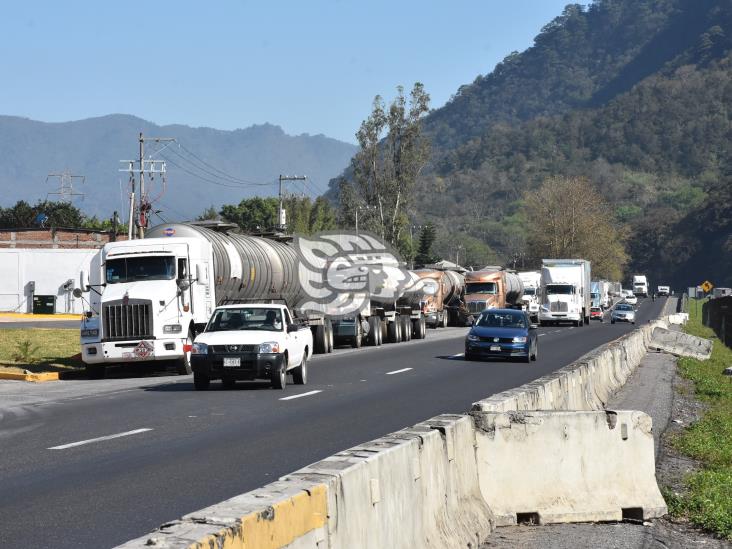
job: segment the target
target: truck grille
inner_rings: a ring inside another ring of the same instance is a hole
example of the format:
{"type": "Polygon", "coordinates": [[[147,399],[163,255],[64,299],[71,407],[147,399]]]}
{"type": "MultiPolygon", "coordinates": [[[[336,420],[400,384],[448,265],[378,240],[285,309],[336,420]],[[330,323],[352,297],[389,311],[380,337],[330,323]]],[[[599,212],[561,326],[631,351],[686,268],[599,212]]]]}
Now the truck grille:
{"type": "Polygon", "coordinates": [[[553,312],[567,312],[568,310],[568,304],[565,302],[559,302],[555,301],[550,303],[550,311],[553,312]]]}
{"type": "Polygon", "coordinates": [[[471,301],[467,303],[468,312],[473,313],[480,313],[485,310],[486,306],[485,302],[481,301],[471,301]]]}
{"type": "Polygon", "coordinates": [[[126,304],[108,304],[103,306],[103,336],[105,340],[139,339],[151,338],[153,335],[153,329],[151,315],[151,301],[141,301],[139,302],[126,304]]]}

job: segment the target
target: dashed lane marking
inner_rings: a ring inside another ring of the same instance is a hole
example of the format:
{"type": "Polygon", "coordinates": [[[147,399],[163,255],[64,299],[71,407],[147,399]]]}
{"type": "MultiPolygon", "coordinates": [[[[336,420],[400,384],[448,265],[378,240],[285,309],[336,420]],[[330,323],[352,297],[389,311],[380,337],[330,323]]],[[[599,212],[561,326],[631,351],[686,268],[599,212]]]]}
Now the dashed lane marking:
{"type": "Polygon", "coordinates": [[[151,428],[142,428],[134,430],[95,438],[47,448],[50,450],[61,450],[79,446],[123,437],[142,433],[154,430],[151,428]]]}
{"type": "Polygon", "coordinates": [[[389,372],[386,373],[386,375],[392,375],[401,373],[412,370],[412,369],[410,366],[409,368],[405,368],[389,372]]]}
{"type": "Polygon", "coordinates": [[[278,400],[285,401],[291,400],[295,399],[309,396],[322,392],[321,390],[315,390],[303,393],[281,398],[278,400]]]}

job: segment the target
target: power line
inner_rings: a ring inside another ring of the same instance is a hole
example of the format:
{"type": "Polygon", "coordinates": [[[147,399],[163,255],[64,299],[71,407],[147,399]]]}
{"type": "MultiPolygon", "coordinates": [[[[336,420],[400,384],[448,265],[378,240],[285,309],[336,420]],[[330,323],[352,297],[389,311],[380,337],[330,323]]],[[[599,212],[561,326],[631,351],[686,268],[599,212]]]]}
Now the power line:
{"type": "MultiPolygon", "coordinates": [[[[243,186],[240,184],[225,183],[225,182],[214,180],[199,174],[195,173],[189,169],[177,163],[166,156],[161,154],[162,158],[166,160],[167,162],[183,171],[196,178],[216,185],[231,188],[236,188],[241,189],[243,186]]],[[[274,185],[274,181],[273,183],[261,184],[263,186],[267,185],[268,186],[274,185]]]]}
{"type": "Polygon", "coordinates": [[[195,158],[204,165],[221,174],[226,178],[243,184],[250,185],[255,185],[259,186],[270,185],[262,183],[250,181],[232,176],[216,167],[210,164],[188,149],[180,143],[178,143],[179,147],[195,158]]]}

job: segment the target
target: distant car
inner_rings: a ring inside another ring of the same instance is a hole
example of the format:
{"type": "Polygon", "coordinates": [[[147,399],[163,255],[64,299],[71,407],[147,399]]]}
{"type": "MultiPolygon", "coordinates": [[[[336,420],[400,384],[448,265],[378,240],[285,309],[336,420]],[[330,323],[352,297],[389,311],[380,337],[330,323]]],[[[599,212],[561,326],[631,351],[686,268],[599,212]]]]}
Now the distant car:
{"type": "Polygon", "coordinates": [[[611,323],[613,324],[617,322],[629,322],[635,325],[635,311],[631,304],[625,303],[619,303],[614,309],[611,314],[611,323]]]}
{"type": "Polygon", "coordinates": [[[634,295],[632,290],[627,289],[623,289],[622,288],[620,296],[624,298],[625,297],[632,296],[634,295]]]}
{"type": "Polygon", "coordinates": [[[631,294],[631,295],[626,296],[624,300],[627,303],[631,305],[633,305],[637,304],[638,300],[638,298],[634,295],[631,294]]]}
{"type": "Polygon", "coordinates": [[[475,360],[481,358],[499,357],[510,359],[519,359],[524,362],[528,363],[532,360],[537,360],[538,354],[538,339],[536,330],[537,326],[531,323],[529,315],[526,311],[511,309],[490,309],[482,312],[467,335],[465,342],[465,360],[475,360]]]}
{"type": "Polygon", "coordinates": [[[602,323],[603,321],[603,312],[601,307],[591,307],[590,310],[590,319],[599,319],[602,323]]]}

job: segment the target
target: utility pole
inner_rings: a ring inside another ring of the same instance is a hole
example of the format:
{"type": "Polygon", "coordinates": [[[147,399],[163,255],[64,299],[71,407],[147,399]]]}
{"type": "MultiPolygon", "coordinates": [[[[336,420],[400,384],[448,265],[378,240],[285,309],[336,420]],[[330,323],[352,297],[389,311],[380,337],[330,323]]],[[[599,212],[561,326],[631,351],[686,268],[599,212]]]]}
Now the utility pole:
{"type": "Polygon", "coordinates": [[[307,178],[307,176],[295,176],[279,175],[279,201],[278,210],[277,229],[283,231],[286,229],[286,216],[284,208],[283,199],[283,181],[305,181],[307,178]]]}
{"type": "Polygon", "coordinates": [[[47,193],[47,197],[53,195],[59,195],[61,201],[71,203],[74,196],[79,196],[84,197],[84,193],[78,193],[73,191],[73,179],[80,179],[83,184],[85,181],[85,176],[81,175],[74,175],[67,169],[60,173],[50,173],[47,175],[46,182],[51,178],[60,178],[60,185],[56,192],[47,193]]]}
{"type": "Polygon", "coordinates": [[[152,209],[145,190],[145,174],[146,170],[150,174],[160,173],[165,177],[166,169],[166,165],[164,161],[160,160],[144,160],[144,146],[146,141],[158,143],[169,142],[174,142],[176,138],[166,137],[145,137],[141,131],[139,134],[139,158],[137,161],[129,160],[120,161],[128,163],[128,168],[119,170],[130,173],[130,179],[132,187],[130,202],[130,217],[128,234],[128,238],[133,239],[133,226],[137,226],[137,237],[142,239],[149,220],[148,212],[152,209]],[[134,174],[139,174],[139,206],[137,206],[137,219],[135,216],[135,178],[134,174]],[[133,167],[136,162],[138,167],[133,167]]]}

